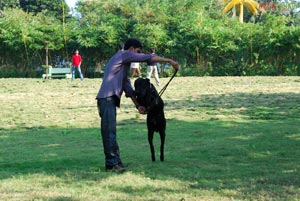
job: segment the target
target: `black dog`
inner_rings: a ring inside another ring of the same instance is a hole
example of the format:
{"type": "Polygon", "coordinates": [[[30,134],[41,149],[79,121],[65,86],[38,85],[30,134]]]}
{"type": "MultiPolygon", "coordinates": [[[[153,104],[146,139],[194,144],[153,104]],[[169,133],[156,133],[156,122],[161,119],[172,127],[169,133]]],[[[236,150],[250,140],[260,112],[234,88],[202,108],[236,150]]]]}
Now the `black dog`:
{"type": "Polygon", "coordinates": [[[165,137],[166,121],[164,113],[164,103],[163,101],[157,92],[153,84],[151,84],[149,79],[139,78],[137,79],[136,79],[134,84],[136,97],[139,104],[140,105],[145,107],[147,112],[147,119],[148,137],[151,153],[152,161],[155,161],[155,153],[153,143],[153,138],[154,132],[159,132],[161,141],[160,152],[160,160],[164,162],[164,149],[165,137]]]}

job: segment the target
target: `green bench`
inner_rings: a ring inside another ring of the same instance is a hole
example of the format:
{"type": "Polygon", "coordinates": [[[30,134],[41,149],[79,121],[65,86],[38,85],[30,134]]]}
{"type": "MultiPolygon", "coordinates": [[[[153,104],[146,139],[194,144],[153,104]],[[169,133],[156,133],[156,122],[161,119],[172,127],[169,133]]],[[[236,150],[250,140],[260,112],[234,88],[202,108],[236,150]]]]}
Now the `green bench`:
{"type": "MultiPolygon", "coordinates": [[[[48,69],[48,73],[47,77],[50,78],[71,78],[72,76],[71,72],[71,68],[50,68],[48,69]]],[[[46,78],[46,74],[43,74],[42,77],[44,79],[46,78]]]]}

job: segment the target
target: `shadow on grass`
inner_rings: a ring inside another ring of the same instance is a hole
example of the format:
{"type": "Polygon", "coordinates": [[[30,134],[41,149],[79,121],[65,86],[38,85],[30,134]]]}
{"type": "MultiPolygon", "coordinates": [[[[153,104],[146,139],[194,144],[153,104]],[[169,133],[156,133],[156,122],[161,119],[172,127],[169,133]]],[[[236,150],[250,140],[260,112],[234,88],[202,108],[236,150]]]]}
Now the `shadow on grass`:
{"type": "Polygon", "coordinates": [[[26,128],[28,129],[8,130],[0,130],[1,145],[5,149],[1,149],[0,170],[1,170],[0,179],[22,174],[46,173],[53,174],[65,174],[65,172],[82,172],[79,174],[87,174],[90,172],[99,171],[100,167],[100,160],[102,153],[100,146],[100,137],[98,134],[99,129],[91,128],[87,129],[69,128],[26,128]]]}
{"type": "MultiPolygon", "coordinates": [[[[260,94],[253,96],[253,94],[232,94],[228,96],[200,96],[198,101],[191,98],[187,101],[169,101],[165,109],[187,109],[199,116],[199,109],[210,107],[217,109],[246,108],[236,112],[247,117],[242,121],[228,121],[213,118],[201,121],[184,121],[173,119],[168,120],[165,156],[166,162],[151,162],[149,146],[147,140],[146,124],[137,122],[133,119],[119,122],[118,131],[118,140],[123,161],[130,163],[129,171],[156,179],[176,179],[188,182],[189,188],[219,191],[226,190],[237,190],[242,193],[234,196],[240,200],[246,195],[264,192],[278,198],[287,194],[292,195],[296,193],[293,189],[300,185],[300,166],[299,162],[300,154],[300,129],[299,108],[296,104],[299,99],[299,94],[260,94]],[[176,108],[171,107],[176,104],[176,108]]],[[[0,155],[0,179],[10,178],[14,176],[41,173],[77,180],[101,180],[111,175],[104,171],[104,160],[99,128],[22,128],[14,130],[0,129],[1,146],[0,155]]],[[[159,137],[155,135],[156,155],[158,159],[159,137]]],[[[122,189],[126,192],[131,189],[122,189]]]]}
{"type": "MultiPolygon", "coordinates": [[[[130,125],[123,125],[119,127],[118,139],[123,160],[130,163],[129,171],[155,179],[167,179],[172,178],[190,182],[189,188],[214,190],[231,189],[240,189],[249,193],[272,186],[272,191],[290,186],[300,186],[300,168],[299,162],[300,154],[299,146],[300,142],[300,133],[299,122],[284,122],[280,121],[239,123],[214,120],[203,122],[186,122],[174,120],[169,120],[169,127],[167,131],[165,162],[150,162],[150,152],[146,136],[146,129],[144,124],[137,124],[135,128],[130,125]]],[[[1,148],[0,173],[0,179],[23,175],[41,173],[58,176],[63,178],[71,175],[74,180],[100,180],[108,177],[112,174],[105,173],[103,166],[103,152],[98,128],[81,129],[75,128],[66,129],[52,128],[31,128],[33,129],[9,130],[1,130],[1,148]]],[[[158,158],[159,138],[156,134],[156,149],[158,158]]]]}

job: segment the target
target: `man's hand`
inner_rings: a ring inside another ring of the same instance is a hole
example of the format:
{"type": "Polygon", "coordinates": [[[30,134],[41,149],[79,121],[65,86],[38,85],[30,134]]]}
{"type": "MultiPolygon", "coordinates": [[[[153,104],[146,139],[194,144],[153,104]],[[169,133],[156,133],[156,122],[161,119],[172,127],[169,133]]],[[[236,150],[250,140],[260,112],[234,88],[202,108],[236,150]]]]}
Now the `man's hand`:
{"type": "Polygon", "coordinates": [[[175,61],[171,59],[167,58],[165,58],[155,55],[156,56],[152,57],[152,62],[167,62],[177,71],[179,70],[179,66],[178,62],[175,61]]]}
{"type": "Polygon", "coordinates": [[[173,69],[174,68],[177,72],[179,68],[179,66],[178,62],[172,60],[168,62],[170,63],[168,64],[172,65],[173,69]]]}
{"type": "Polygon", "coordinates": [[[147,112],[146,113],[146,108],[142,106],[138,106],[138,108],[137,108],[140,114],[146,114],[147,112]]]}

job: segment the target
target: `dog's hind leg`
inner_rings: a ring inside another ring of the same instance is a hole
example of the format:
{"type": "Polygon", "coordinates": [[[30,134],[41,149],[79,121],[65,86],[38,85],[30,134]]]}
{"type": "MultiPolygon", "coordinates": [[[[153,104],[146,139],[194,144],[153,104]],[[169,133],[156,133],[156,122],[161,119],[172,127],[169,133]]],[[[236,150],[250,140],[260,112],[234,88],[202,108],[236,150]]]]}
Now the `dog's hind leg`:
{"type": "Polygon", "coordinates": [[[165,137],[165,131],[161,131],[159,132],[161,141],[160,152],[160,160],[163,161],[164,161],[164,151],[165,137]]]}
{"type": "Polygon", "coordinates": [[[153,140],[154,131],[148,131],[148,141],[150,146],[151,156],[153,163],[156,159],[155,158],[155,153],[154,149],[153,140]]]}

